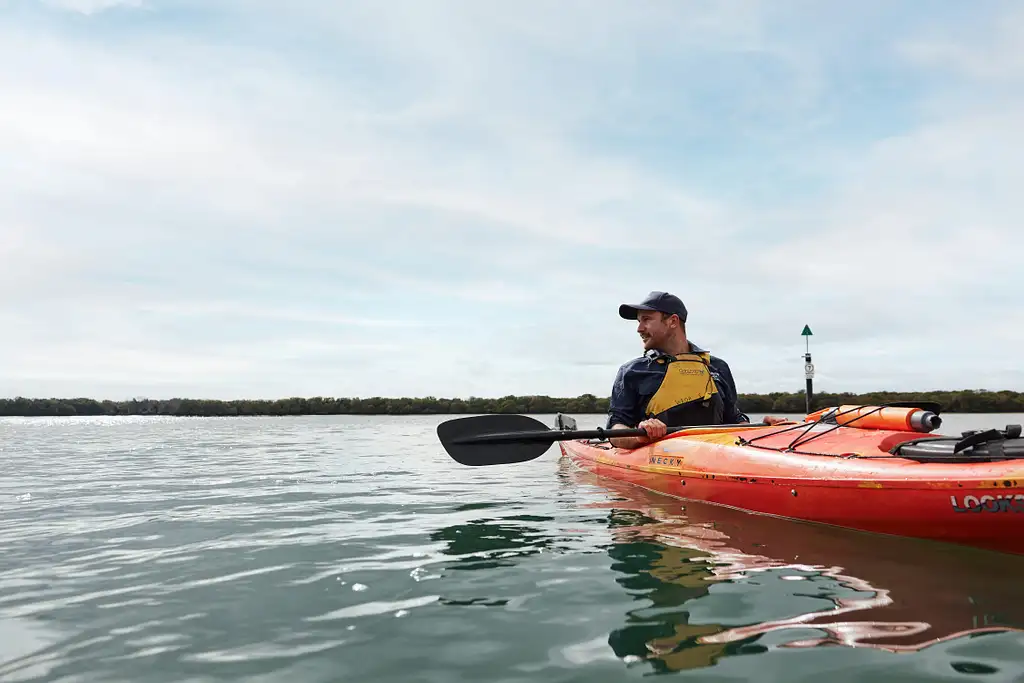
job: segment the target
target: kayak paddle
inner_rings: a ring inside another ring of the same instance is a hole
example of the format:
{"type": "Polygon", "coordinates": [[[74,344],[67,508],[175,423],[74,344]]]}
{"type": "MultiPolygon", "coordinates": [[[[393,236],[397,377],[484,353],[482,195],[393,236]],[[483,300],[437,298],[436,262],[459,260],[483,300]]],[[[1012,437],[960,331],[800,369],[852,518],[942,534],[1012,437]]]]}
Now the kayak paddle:
{"type": "MultiPolygon", "coordinates": [[[[646,430],[638,429],[551,430],[541,421],[524,415],[506,414],[490,414],[448,420],[438,425],[437,434],[444,448],[453,459],[464,465],[481,466],[518,463],[536,459],[545,453],[555,441],[595,438],[602,439],[635,436],[646,436],[646,430]]],[[[764,423],[741,423],[736,424],[682,426],[668,428],[667,434],[690,429],[747,427],[768,426],[764,423]]]]}

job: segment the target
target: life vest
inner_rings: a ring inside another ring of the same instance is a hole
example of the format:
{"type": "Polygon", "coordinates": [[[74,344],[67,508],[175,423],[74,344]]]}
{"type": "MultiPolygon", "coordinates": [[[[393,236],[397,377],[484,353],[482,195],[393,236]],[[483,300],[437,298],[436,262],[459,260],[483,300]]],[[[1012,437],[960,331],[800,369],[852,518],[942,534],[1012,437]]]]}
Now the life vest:
{"type": "Polygon", "coordinates": [[[661,384],[646,405],[645,411],[647,418],[657,418],[670,427],[695,425],[722,424],[724,416],[724,402],[718,390],[710,368],[710,353],[683,353],[675,356],[663,355],[655,358],[655,362],[667,365],[661,384]]]}

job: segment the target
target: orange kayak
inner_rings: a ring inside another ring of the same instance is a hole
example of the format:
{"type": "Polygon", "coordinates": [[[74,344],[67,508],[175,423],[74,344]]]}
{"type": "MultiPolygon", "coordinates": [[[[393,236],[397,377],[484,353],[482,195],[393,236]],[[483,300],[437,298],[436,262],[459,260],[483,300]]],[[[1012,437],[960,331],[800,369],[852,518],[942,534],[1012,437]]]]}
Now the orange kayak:
{"type": "MultiPolygon", "coordinates": [[[[699,500],[752,512],[885,534],[935,540],[1024,555],[1024,439],[1018,426],[952,436],[933,434],[917,408],[874,408],[874,421],[845,421],[858,407],[842,407],[809,415],[804,422],[767,426],[702,427],[674,432],[654,443],[632,450],[614,448],[605,440],[566,440],[559,443],[562,455],[585,470],[683,499],[699,500]]],[[[559,415],[555,426],[564,429],[569,418],[559,415]]]]}

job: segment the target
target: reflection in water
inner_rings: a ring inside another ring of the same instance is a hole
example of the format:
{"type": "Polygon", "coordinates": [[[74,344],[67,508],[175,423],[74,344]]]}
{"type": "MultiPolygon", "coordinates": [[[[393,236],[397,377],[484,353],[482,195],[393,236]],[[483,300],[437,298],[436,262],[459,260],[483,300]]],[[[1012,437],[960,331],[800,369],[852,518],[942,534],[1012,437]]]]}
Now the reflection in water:
{"type": "Polygon", "coordinates": [[[468,523],[445,527],[431,534],[431,541],[444,541],[448,545],[440,552],[459,558],[449,568],[459,570],[493,569],[514,564],[510,558],[530,556],[551,548],[555,540],[538,528],[516,523],[527,521],[535,522],[552,521],[550,517],[521,515],[506,517],[499,521],[485,519],[472,521],[468,523]]]}
{"type": "MultiPolygon", "coordinates": [[[[691,624],[686,606],[689,602],[707,594],[711,572],[701,560],[711,558],[711,554],[688,548],[669,548],[657,542],[630,539],[621,535],[609,552],[613,560],[612,569],[624,575],[616,580],[637,599],[647,602],[649,607],[630,611],[627,615],[628,625],[612,632],[607,642],[619,658],[633,657],[648,658],[653,653],[659,656],[654,661],[658,668],[679,669],[710,665],[726,650],[724,645],[702,646],[697,641],[699,637],[720,632],[723,628],[714,624],[691,624]]],[[[611,522],[622,515],[622,511],[611,511],[611,522]]]]}
{"type": "MultiPolygon", "coordinates": [[[[622,482],[596,477],[562,460],[558,475],[566,497],[577,500],[596,494],[600,502],[584,505],[588,523],[567,527],[562,516],[508,514],[508,503],[461,506],[457,512],[482,513],[478,518],[440,528],[431,534],[431,541],[444,543],[439,552],[452,558],[444,565],[451,570],[530,570],[528,561],[540,554],[606,553],[616,586],[630,599],[619,624],[613,618],[601,639],[620,661],[644,660],[656,673],[711,667],[723,658],[765,653],[778,648],[808,648],[835,645],[892,651],[913,651],[970,634],[1024,629],[1023,557],[777,519],[699,503],[684,502],[622,482]],[[605,544],[596,543],[594,534],[609,537],[605,544]]],[[[538,592],[502,597],[472,592],[439,597],[440,605],[518,610],[538,592]]],[[[516,583],[505,575],[466,585],[492,586],[516,583]]],[[[984,666],[978,662],[960,661],[959,667],[984,666]]]]}
{"type": "Polygon", "coordinates": [[[722,656],[760,653],[768,647],[758,642],[771,635],[772,647],[803,648],[837,644],[897,651],[911,651],[970,634],[1024,629],[1024,594],[1019,579],[1024,566],[1024,558],[775,519],[704,504],[678,501],[628,484],[594,476],[563,462],[561,468],[567,484],[595,486],[615,496],[612,502],[595,505],[609,509],[608,524],[616,543],[608,550],[620,583],[642,606],[626,614],[626,625],[609,633],[608,643],[618,657],[641,657],[661,672],[711,666],[722,656]]]}

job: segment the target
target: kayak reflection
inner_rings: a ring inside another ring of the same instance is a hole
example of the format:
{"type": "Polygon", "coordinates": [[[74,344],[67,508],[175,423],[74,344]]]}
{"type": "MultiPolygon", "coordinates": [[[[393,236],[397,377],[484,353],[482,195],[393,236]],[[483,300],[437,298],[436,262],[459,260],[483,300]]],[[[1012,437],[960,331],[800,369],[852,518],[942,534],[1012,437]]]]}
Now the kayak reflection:
{"type": "MultiPolygon", "coordinates": [[[[513,566],[516,558],[528,557],[553,548],[557,540],[535,524],[552,522],[554,518],[547,516],[525,515],[504,515],[499,518],[478,518],[464,524],[451,525],[437,530],[430,535],[431,541],[444,541],[446,546],[440,552],[455,557],[449,568],[455,570],[474,570],[513,566]]],[[[458,506],[456,512],[484,510],[491,508],[504,508],[503,504],[496,503],[458,506]]]]}
{"type": "Polygon", "coordinates": [[[1019,578],[1024,570],[1024,557],[778,519],[696,502],[685,502],[622,482],[592,475],[561,459],[560,478],[565,485],[595,487],[613,497],[587,507],[607,508],[614,544],[609,550],[618,583],[646,605],[627,613],[627,625],[610,633],[609,644],[618,657],[641,657],[664,671],[710,666],[720,657],[765,651],[766,646],[800,648],[835,644],[912,652],[942,641],[985,632],[1024,630],[1024,591],[1019,578]]]}

